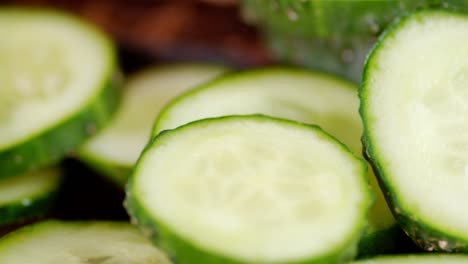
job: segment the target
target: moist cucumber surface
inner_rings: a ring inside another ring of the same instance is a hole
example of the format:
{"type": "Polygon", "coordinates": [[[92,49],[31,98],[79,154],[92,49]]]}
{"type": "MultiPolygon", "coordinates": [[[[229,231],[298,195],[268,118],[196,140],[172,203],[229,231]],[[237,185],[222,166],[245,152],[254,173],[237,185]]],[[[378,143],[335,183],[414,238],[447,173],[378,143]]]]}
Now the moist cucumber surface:
{"type": "Polygon", "coordinates": [[[154,119],[165,104],[178,95],[227,71],[224,67],[206,64],[190,64],[186,63],[149,68],[130,77],[125,86],[121,104],[114,117],[105,129],[84,144],[79,151],[80,158],[102,171],[114,181],[122,185],[126,183],[127,178],[145,145],[149,140],[154,119]]]}
{"type": "Polygon", "coordinates": [[[46,214],[47,210],[51,208],[61,183],[62,179],[62,175],[60,169],[56,168],[48,168],[5,179],[0,179],[0,226],[20,223],[31,218],[46,214]]]}
{"type": "MultiPolygon", "coordinates": [[[[362,123],[359,116],[359,99],[357,95],[357,87],[353,84],[339,79],[333,76],[292,68],[284,68],[278,67],[246,71],[227,75],[183,94],[173,101],[162,110],[155,123],[153,136],[166,129],[171,129],[192,121],[205,118],[236,114],[253,114],[257,113],[294,120],[306,123],[318,125],[349,146],[354,153],[359,154],[363,151],[360,139],[362,132],[362,123]]],[[[376,202],[370,212],[369,219],[370,225],[363,238],[360,248],[360,254],[367,255],[392,251],[395,247],[395,238],[399,231],[395,226],[395,221],[387,205],[374,175],[369,170],[369,180],[376,193],[376,202]],[[384,239],[387,243],[376,243],[375,239],[384,239]]]]}
{"type": "Polygon", "coordinates": [[[114,45],[105,35],[79,19],[58,11],[27,8],[1,7],[0,15],[0,73],[0,177],[4,177],[19,174],[57,161],[105,123],[117,104],[118,92],[115,88],[115,74],[117,70],[114,45]]]}
{"type": "Polygon", "coordinates": [[[376,1],[354,0],[331,1],[327,0],[307,0],[303,1],[291,0],[245,0],[241,2],[245,20],[259,27],[269,48],[278,59],[337,74],[358,83],[361,81],[363,64],[366,56],[380,33],[396,18],[419,9],[430,8],[442,8],[468,11],[468,0],[380,0],[376,1]]]}
{"type": "Polygon", "coordinates": [[[468,263],[468,257],[464,255],[441,255],[431,254],[429,255],[410,255],[406,256],[406,255],[385,256],[364,260],[353,262],[351,263],[362,264],[438,264],[442,263],[447,264],[451,264],[468,263]]]}
{"type": "Polygon", "coordinates": [[[354,256],[359,238],[365,227],[367,211],[371,202],[370,192],[366,178],[367,166],[363,160],[355,156],[343,145],[317,127],[269,117],[255,115],[251,116],[232,116],[201,120],[160,134],[150,143],[138,161],[127,190],[127,209],[143,229],[152,234],[155,241],[180,263],[332,263],[350,259],[354,256]]]}
{"type": "Polygon", "coordinates": [[[41,264],[124,264],[167,264],[171,263],[162,252],[152,245],[137,229],[128,223],[112,222],[73,222],[48,221],[25,227],[0,238],[0,263],[17,264],[24,264],[28,263],[41,264]]]}
{"type": "Polygon", "coordinates": [[[384,35],[374,49],[367,62],[362,86],[360,90],[361,106],[361,114],[365,129],[363,140],[366,153],[379,175],[380,181],[390,195],[388,199],[397,218],[408,235],[420,246],[427,250],[454,251],[468,251],[468,206],[461,202],[467,199],[466,193],[468,180],[466,157],[468,139],[465,135],[468,128],[466,124],[468,94],[466,90],[468,86],[468,16],[446,11],[424,11],[403,19],[384,35]]]}

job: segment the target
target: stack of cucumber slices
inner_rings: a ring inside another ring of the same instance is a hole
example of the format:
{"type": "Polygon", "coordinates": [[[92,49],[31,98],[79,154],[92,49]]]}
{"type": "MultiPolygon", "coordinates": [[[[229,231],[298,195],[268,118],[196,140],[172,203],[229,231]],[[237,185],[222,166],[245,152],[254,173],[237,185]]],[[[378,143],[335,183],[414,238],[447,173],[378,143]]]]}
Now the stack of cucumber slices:
{"type": "MultiPolygon", "coordinates": [[[[360,86],[330,74],[283,66],[275,66],[237,71],[222,66],[203,63],[186,63],[152,66],[121,80],[114,43],[102,32],[78,18],[58,11],[3,7],[0,12],[0,88],[0,226],[10,228],[35,222],[0,237],[0,263],[155,264],[286,264],[345,263],[368,264],[468,263],[468,219],[468,162],[468,124],[468,29],[468,16],[450,11],[426,10],[400,17],[380,35],[368,56],[360,86]],[[129,222],[50,219],[41,221],[57,199],[65,173],[60,164],[67,157],[80,160],[126,193],[123,204],[129,215],[129,222]]],[[[329,12],[347,9],[349,4],[281,0],[257,16],[294,6],[290,19],[309,8],[329,12]]],[[[245,1],[245,6],[260,6],[264,1],[245,1]]],[[[293,27],[293,23],[278,22],[279,27],[293,27]]],[[[319,25],[310,32],[325,34],[319,25]]],[[[350,25],[357,25],[362,22],[356,18],[350,25]]],[[[464,3],[452,1],[449,6],[464,3]]]]}

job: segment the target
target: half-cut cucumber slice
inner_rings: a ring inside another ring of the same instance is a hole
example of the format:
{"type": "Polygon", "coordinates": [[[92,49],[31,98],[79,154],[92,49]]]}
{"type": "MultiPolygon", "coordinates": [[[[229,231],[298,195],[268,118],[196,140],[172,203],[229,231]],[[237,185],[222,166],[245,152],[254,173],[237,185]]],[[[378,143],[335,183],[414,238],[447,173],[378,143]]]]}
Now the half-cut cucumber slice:
{"type": "Polygon", "coordinates": [[[127,191],[127,209],[141,227],[153,235],[153,239],[180,264],[198,263],[333,263],[350,259],[355,255],[359,238],[366,224],[366,215],[371,202],[370,192],[366,178],[367,166],[363,160],[355,156],[343,145],[317,127],[264,116],[230,116],[201,120],[160,134],[149,144],[137,163],[127,191]]]}
{"type": "Polygon", "coordinates": [[[171,264],[166,256],[149,242],[137,229],[128,223],[110,222],[71,222],[47,221],[20,229],[0,239],[0,263],[17,264],[33,263],[38,264],[121,264],[171,264]]]}
{"type": "Polygon", "coordinates": [[[440,263],[447,264],[468,264],[468,256],[462,255],[445,255],[429,254],[425,255],[419,254],[421,255],[405,255],[385,256],[369,259],[353,262],[351,263],[358,264],[442,264],[440,263]]]}
{"type": "Polygon", "coordinates": [[[114,86],[114,75],[117,70],[114,46],[108,38],[88,24],[63,13],[38,9],[0,7],[0,104],[0,178],[23,173],[35,168],[54,163],[92,134],[108,120],[112,112],[116,108],[118,93],[114,86]]]}
{"type": "MultiPolygon", "coordinates": [[[[334,76],[292,68],[266,68],[229,74],[207,84],[185,93],[171,103],[162,110],[155,124],[153,135],[157,135],[160,131],[173,128],[195,120],[226,115],[253,114],[257,113],[294,120],[311,124],[316,124],[343,142],[353,150],[355,154],[362,154],[362,146],[360,140],[362,133],[362,123],[359,116],[359,99],[357,95],[357,88],[354,84],[341,80],[334,76]]],[[[371,184],[377,194],[377,200],[370,212],[369,220],[370,226],[363,238],[360,248],[360,254],[367,255],[392,251],[395,247],[395,238],[400,229],[394,227],[396,223],[385,201],[384,197],[372,172],[368,170],[371,184]],[[384,244],[375,240],[385,240],[384,244]]]]}
{"type": "Polygon", "coordinates": [[[131,77],[126,84],[121,104],[115,116],[105,129],[86,143],[79,151],[80,158],[102,172],[112,180],[123,186],[137,159],[151,135],[151,128],[155,118],[164,105],[182,92],[201,84],[227,71],[225,67],[205,64],[178,64],[147,69],[131,77]]]}
{"type": "Polygon", "coordinates": [[[57,168],[50,168],[36,171],[10,178],[0,179],[0,226],[14,224],[45,214],[52,205],[59,188],[62,178],[61,171],[57,168]]]}
{"type": "Polygon", "coordinates": [[[462,201],[468,200],[468,151],[468,104],[468,16],[442,11],[427,11],[415,14],[402,20],[386,33],[372,52],[366,66],[363,85],[360,91],[361,103],[361,113],[365,127],[363,141],[366,152],[379,175],[381,183],[386,187],[393,211],[408,235],[420,246],[427,250],[454,251],[468,252],[468,205],[462,201]]]}

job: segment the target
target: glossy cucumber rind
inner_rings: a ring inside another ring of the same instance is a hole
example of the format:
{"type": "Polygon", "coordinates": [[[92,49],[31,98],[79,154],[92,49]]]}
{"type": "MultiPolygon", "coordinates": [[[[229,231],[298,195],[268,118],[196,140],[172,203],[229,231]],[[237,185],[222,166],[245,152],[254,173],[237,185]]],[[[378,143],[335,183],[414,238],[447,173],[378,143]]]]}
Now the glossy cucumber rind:
{"type": "Polygon", "coordinates": [[[116,78],[110,75],[105,82],[99,94],[94,98],[78,113],[61,122],[53,127],[9,149],[0,152],[0,178],[17,175],[38,168],[53,164],[58,162],[87,139],[94,134],[106,124],[117,108],[120,97],[120,91],[117,87],[116,78]]]}
{"type": "Polygon", "coordinates": [[[362,83],[359,90],[360,104],[360,114],[363,120],[364,132],[362,138],[362,142],[364,149],[364,156],[370,163],[376,175],[386,199],[393,214],[399,225],[404,231],[414,242],[419,247],[427,251],[434,251],[456,253],[468,253],[468,237],[462,237],[458,234],[449,232],[442,229],[413,214],[410,209],[405,208],[404,198],[399,197],[397,188],[391,183],[389,174],[385,168],[385,164],[379,163],[379,154],[374,146],[373,134],[369,125],[372,120],[372,113],[368,113],[367,106],[369,89],[367,84],[370,79],[373,70],[379,67],[377,64],[379,51],[387,45],[387,39],[389,43],[401,27],[413,20],[421,21],[427,15],[459,16],[466,19],[468,17],[461,13],[453,12],[445,10],[426,10],[407,15],[396,21],[380,36],[377,42],[369,54],[365,64],[362,83]]]}
{"type": "MultiPolygon", "coordinates": [[[[181,237],[168,227],[169,226],[159,219],[143,205],[143,202],[135,190],[135,178],[138,172],[138,163],[127,185],[126,192],[125,207],[131,218],[133,224],[138,225],[143,232],[158,246],[166,252],[176,263],[183,264],[193,263],[194,259],[197,263],[216,264],[245,264],[250,262],[235,259],[212,252],[209,249],[203,248],[181,237]]],[[[140,157],[140,161],[148,151],[153,147],[158,145],[164,138],[166,133],[172,133],[177,130],[182,129],[186,129],[192,126],[196,126],[200,123],[214,122],[232,119],[243,119],[247,118],[252,120],[259,119],[259,120],[268,119],[287,124],[295,124],[320,133],[326,138],[333,140],[336,143],[349,155],[360,161],[362,170],[361,174],[363,193],[365,201],[361,204],[361,219],[353,233],[348,236],[345,240],[327,252],[320,256],[313,256],[309,259],[304,259],[279,262],[273,262],[280,264],[315,264],[336,263],[353,259],[356,255],[359,241],[367,224],[367,213],[372,203],[372,192],[367,182],[367,166],[365,162],[354,154],[342,143],[334,138],[317,126],[300,123],[294,121],[270,117],[262,115],[251,115],[247,116],[225,116],[198,120],[181,126],[173,130],[169,130],[163,131],[153,138],[147,146],[140,157]]]]}
{"type": "Polygon", "coordinates": [[[357,83],[361,81],[362,67],[366,54],[371,48],[379,34],[396,18],[419,9],[434,8],[443,8],[468,12],[468,0],[417,0],[411,1],[401,0],[363,1],[332,1],[320,0],[314,1],[278,0],[274,1],[264,0],[244,0],[242,3],[245,20],[259,27],[263,34],[267,44],[277,58],[281,60],[340,75],[357,83]]]}

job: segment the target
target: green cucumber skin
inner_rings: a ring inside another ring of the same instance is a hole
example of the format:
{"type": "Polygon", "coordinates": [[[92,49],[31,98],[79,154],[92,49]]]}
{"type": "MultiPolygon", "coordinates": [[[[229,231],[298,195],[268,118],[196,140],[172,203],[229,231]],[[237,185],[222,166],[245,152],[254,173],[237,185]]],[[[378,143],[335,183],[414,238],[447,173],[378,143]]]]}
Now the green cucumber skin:
{"type": "Polygon", "coordinates": [[[468,11],[468,0],[383,0],[377,1],[355,0],[336,1],[320,0],[306,0],[302,1],[292,0],[243,0],[242,3],[244,15],[246,20],[262,27],[262,29],[269,31],[285,33],[288,35],[296,35],[304,37],[320,37],[322,38],[350,36],[376,36],[391,22],[398,16],[407,14],[419,9],[436,8],[443,8],[458,11],[468,11]],[[341,16],[337,21],[337,14],[341,16]]]}
{"type": "Polygon", "coordinates": [[[377,231],[370,233],[365,233],[359,242],[357,259],[361,259],[368,258],[384,254],[418,253],[421,251],[413,242],[404,232],[399,225],[396,224],[386,229],[377,231]]]}
{"type": "Polygon", "coordinates": [[[16,203],[7,205],[0,208],[0,227],[7,226],[15,224],[20,224],[24,222],[32,219],[36,219],[46,215],[50,210],[53,206],[54,202],[58,195],[59,191],[53,191],[42,195],[29,198],[30,203],[24,204],[20,201],[16,203]]]}
{"type": "Polygon", "coordinates": [[[372,167],[389,206],[393,214],[399,225],[418,247],[427,251],[434,251],[454,253],[468,253],[468,239],[459,237],[455,234],[450,234],[428,223],[423,219],[419,219],[410,212],[406,212],[400,199],[396,194],[398,193],[389,180],[388,174],[385,170],[383,165],[378,162],[378,154],[372,146],[372,132],[368,126],[369,119],[371,119],[366,111],[366,104],[368,95],[367,82],[370,78],[369,73],[371,69],[378,66],[373,65],[373,61],[379,49],[385,46],[385,40],[393,38],[393,34],[399,27],[403,26],[411,19],[421,19],[426,14],[432,13],[466,17],[464,14],[448,11],[439,10],[437,11],[429,10],[402,17],[400,20],[394,22],[379,38],[373,48],[370,52],[364,67],[364,72],[362,84],[359,89],[360,105],[359,111],[363,122],[364,131],[361,139],[364,149],[363,154],[372,167]]]}
{"type": "MultiPolygon", "coordinates": [[[[138,226],[146,236],[152,240],[154,244],[163,250],[170,258],[174,263],[181,264],[201,263],[206,264],[247,264],[247,262],[242,262],[231,259],[227,257],[221,256],[194,246],[188,243],[183,239],[176,235],[160,221],[150,217],[146,209],[140,205],[140,203],[131,193],[131,182],[130,180],[125,202],[125,206],[132,220],[132,223],[138,226]]],[[[279,264],[322,264],[339,263],[351,260],[357,255],[356,246],[352,246],[343,250],[337,250],[337,255],[330,255],[315,259],[312,261],[297,261],[284,263],[276,262],[279,264]]],[[[353,244],[357,244],[356,240],[353,244]]]]}
{"type": "MultiPolygon", "coordinates": [[[[171,101],[159,114],[154,124],[152,132],[153,137],[165,129],[168,129],[164,125],[166,117],[171,115],[171,109],[176,108],[178,103],[192,97],[196,97],[201,94],[210,90],[215,90],[218,83],[222,84],[224,82],[247,76],[251,76],[260,75],[265,73],[269,74],[274,73],[280,75],[283,73],[290,74],[308,74],[313,73],[319,77],[324,76],[329,76],[329,78],[334,78],[339,81],[348,82],[336,76],[326,75],[322,73],[314,72],[295,67],[287,66],[276,66],[265,68],[233,73],[228,74],[221,78],[187,92],[171,101]]],[[[396,244],[395,244],[399,237],[398,232],[395,232],[396,226],[396,222],[394,222],[393,227],[389,227],[384,229],[380,228],[380,236],[373,236],[369,231],[365,231],[359,244],[358,256],[367,256],[380,254],[388,252],[395,252],[396,244]],[[389,242],[386,243],[379,243],[379,240],[383,237],[389,242]]],[[[357,94],[357,86],[353,84],[351,85],[346,85],[351,89],[355,89],[357,94]]],[[[369,177],[373,177],[370,174],[369,177]]]]}
{"type": "MultiPolygon", "coordinates": [[[[244,78],[248,76],[253,76],[257,75],[274,73],[280,75],[286,72],[286,74],[296,74],[301,75],[305,74],[310,75],[314,75],[320,78],[330,78],[341,83],[351,89],[356,89],[356,85],[340,77],[320,72],[314,71],[296,66],[268,66],[262,68],[243,70],[228,73],[221,77],[199,86],[183,93],[172,100],[161,110],[153,125],[151,133],[151,137],[155,137],[164,130],[167,130],[160,124],[164,124],[166,118],[171,115],[170,111],[181,101],[207,91],[216,89],[216,86],[230,80],[235,80],[238,78],[244,78]]],[[[300,120],[294,120],[300,122],[300,120]]]]}
{"type": "MultiPolygon", "coordinates": [[[[83,110],[32,138],[26,140],[12,148],[0,152],[0,178],[4,178],[20,174],[38,168],[53,164],[58,162],[69,153],[106,124],[117,108],[120,100],[120,89],[117,89],[121,81],[113,75],[109,75],[103,83],[102,88],[98,95],[93,98],[83,110]]],[[[116,70],[116,61],[114,57],[113,65],[116,70]]]]}
{"type": "Polygon", "coordinates": [[[379,34],[397,17],[419,9],[430,8],[443,8],[468,12],[468,0],[382,0],[376,1],[354,0],[343,1],[309,0],[302,1],[292,0],[242,0],[245,20],[260,27],[267,44],[275,57],[280,60],[339,75],[356,83],[361,82],[362,70],[366,55],[371,48],[379,34]],[[339,13],[340,19],[335,19],[339,13]]]}
{"type": "MultiPolygon", "coordinates": [[[[126,196],[124,205],[131,219],[132,224],[137,225],[147,237],[151,239],[155,245],[162,249],[171,259],[174,262],[178,264],[190,264],[194,263],[213,264],[248,264],[247,262],[243,262],[223,256],[217,254],[195,246],[172,232],[162,221],[151,216],[151,213],[143,206],[141,201],[133,194],[134,176],[138,169],[138,166],[136,166],[126,186],[126,196]]],[[[333,139],[344,149],[351,155],[360,160],[362,160],[363,172],[362,178],[364,182],[368,203],[364,205],[366,213],[361,222],[361,230],[357,230],[355,234],[351,236],[346,243],[335,249],[327,255],[323,255],[312,260],[303,260],[283,262],[275,262],[275,264],[321,264],[340,263],[352,260],[358,254],[358,243],[364,232],[367,225],[367,213],[372,204],[373,196],[371,188],[367,182],[367,165],[362,158],[358,157],[342,143],[316,125],[305,124],[294,121],[265,116],[260,114],[256,114],[247,116],[253,118],[267,118],[281,122],[298,124],[313,130],[319,130],[333,139]]],[[[181,126],[176,129],[180,129],[207,120],[217,120],[224,119],[241,118],[246,116],[237,116],[233,115],[197,120],[181,126]]],[[[157,143],[157,139],[162,136],[170,130],[166,130],[153,137],[144,150],[139,159],[141,159],[150,148],[157,143]]],[[[259,261],[258,264],[268,264],[259,261]]]]}

